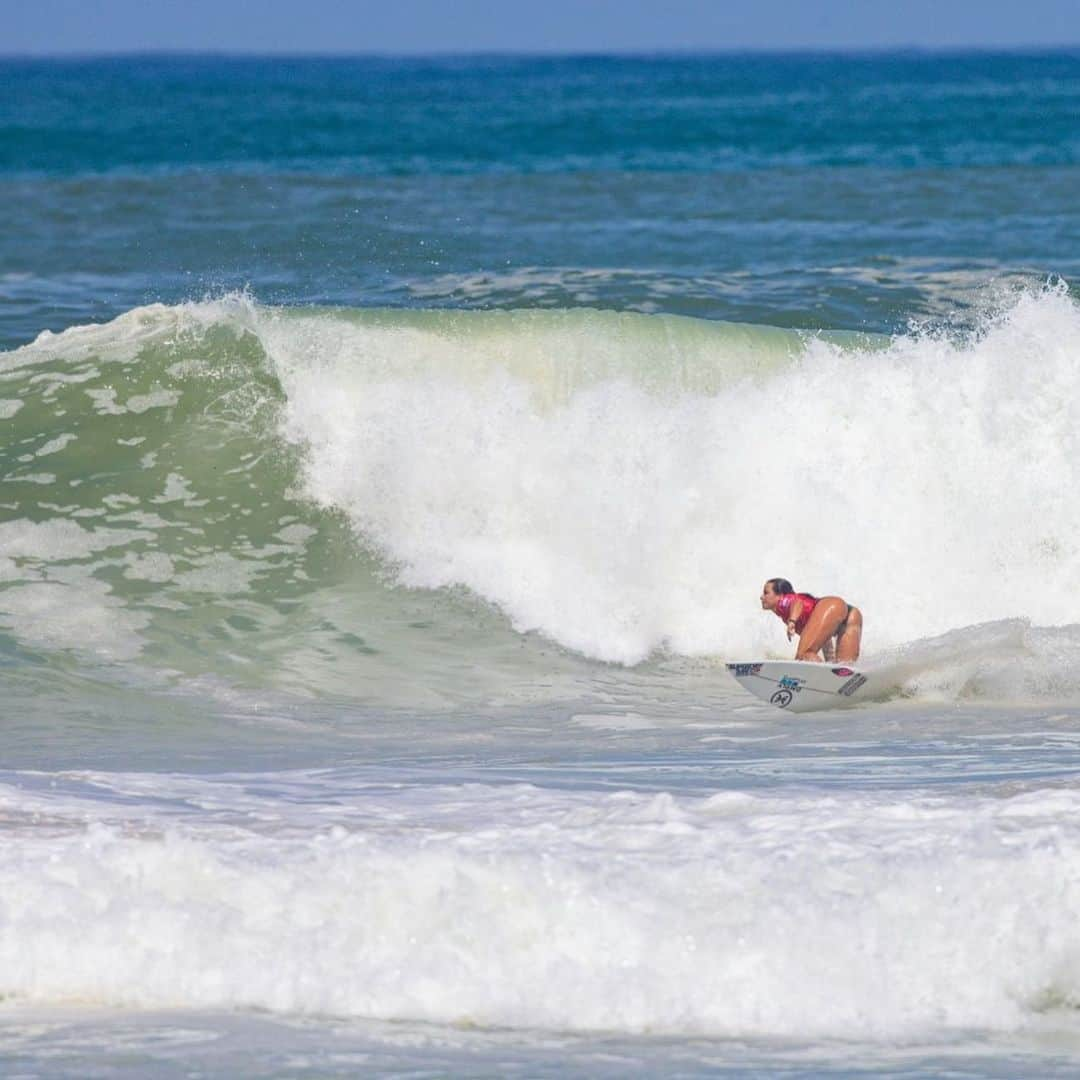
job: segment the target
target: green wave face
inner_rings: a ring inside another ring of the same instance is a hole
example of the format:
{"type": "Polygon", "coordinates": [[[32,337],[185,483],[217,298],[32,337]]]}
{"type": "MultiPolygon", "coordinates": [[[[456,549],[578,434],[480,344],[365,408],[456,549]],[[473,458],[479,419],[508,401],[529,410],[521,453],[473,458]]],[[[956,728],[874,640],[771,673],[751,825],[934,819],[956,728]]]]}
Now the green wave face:
{"type": "Polygon", "coordinates": [[[158,669],[238,675],[259,650],[236,642],[251,634],[267,642],[292,605],[332,575],[343,534],[288,494],[297,454],[273,435],[283,395],[256,337],[240,325],[203,320],[197,310],[153,308],[130,313],[112,324],[44,337],[3,359],[2,376],[8,434],[3,443],[4,519],[0,527],[4,620],[19,641],[33,647],[95,655],[109,661],[145,660],[158,669]]]}

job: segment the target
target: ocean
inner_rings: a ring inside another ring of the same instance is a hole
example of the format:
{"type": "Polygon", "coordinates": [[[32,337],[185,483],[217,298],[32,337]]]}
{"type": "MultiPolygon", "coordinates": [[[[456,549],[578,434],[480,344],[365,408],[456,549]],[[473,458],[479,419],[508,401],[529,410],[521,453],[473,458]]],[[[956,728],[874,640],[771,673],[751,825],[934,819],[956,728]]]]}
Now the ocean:
{"type": "Polygon", "coordinates": [[[0,1000],[0,1074],[14,1078],[457,1076],[1066,1077],[1080,1069],[1080,511],[1080,52],[318,59],[170,56],[0,61],[0,1000]],[[881,700],[797,718],[755,701],[726,674],[725,661],[793,655],[780,624],[757,601],[768,576],[855,602],[865,614],[862,663],[904,672],[881,700]]]}

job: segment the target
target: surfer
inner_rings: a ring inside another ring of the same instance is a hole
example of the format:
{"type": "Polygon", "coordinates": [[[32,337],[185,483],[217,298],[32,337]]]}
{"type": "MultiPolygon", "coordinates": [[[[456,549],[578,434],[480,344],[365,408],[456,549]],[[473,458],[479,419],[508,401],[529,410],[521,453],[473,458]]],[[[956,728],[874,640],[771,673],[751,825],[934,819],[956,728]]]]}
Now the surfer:
{"type": "Polygon", "coordinates": [[[796,593],[790,582],[782,578],[773,578],[765,581],[760,604],[764,610],[773,611],[786,625],[789,642],[797,633],[799,637],[795,660],[821,661],[823,649],[825,661],[854,662],[859,656],[862,626],[862,613],[838,596],[817,598],[810,594],[796,593]]]}

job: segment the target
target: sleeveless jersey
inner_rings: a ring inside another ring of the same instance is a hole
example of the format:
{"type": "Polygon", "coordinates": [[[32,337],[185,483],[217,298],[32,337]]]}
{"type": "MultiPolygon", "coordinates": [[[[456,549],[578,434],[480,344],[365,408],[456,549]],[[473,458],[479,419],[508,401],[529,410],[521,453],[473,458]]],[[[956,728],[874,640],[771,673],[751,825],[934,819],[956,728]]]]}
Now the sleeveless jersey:
{"type": "Polygon", "coordinates": [[[802,609],[795,626],[795,632],[801,634],[817,602],[817,598],[809,594],[788,593],[781,595],[778,603],[774,611],[785,623],[790,619],[790,612],[796,600],[802,600],[802,609]]]}

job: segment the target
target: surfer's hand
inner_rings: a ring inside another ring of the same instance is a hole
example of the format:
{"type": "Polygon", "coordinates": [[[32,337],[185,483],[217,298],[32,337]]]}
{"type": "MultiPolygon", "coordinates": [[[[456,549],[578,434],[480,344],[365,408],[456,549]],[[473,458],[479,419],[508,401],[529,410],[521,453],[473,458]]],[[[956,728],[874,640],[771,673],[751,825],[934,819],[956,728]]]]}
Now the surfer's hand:
{"type": "Polygon", "coordinates": [[[795,626],[794,621],[789,621],[787,624],[787,637],[788,641],[792,641],[795,631],[795,626]]]}

